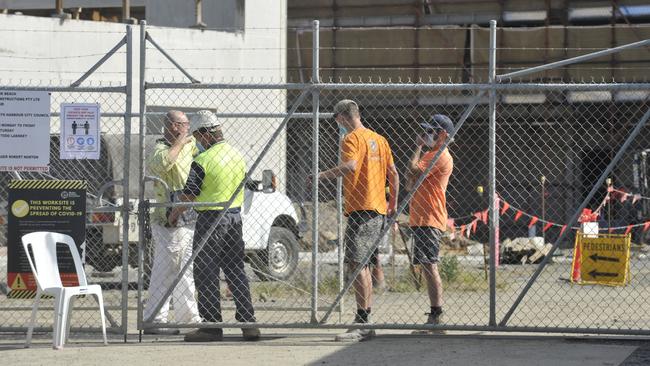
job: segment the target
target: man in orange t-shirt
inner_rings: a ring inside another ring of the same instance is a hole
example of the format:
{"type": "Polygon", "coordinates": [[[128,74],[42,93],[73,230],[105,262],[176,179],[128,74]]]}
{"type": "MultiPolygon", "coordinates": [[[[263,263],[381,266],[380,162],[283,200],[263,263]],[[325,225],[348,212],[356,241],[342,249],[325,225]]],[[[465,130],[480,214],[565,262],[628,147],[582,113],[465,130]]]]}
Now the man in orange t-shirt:
{"type": "MultiPolygon", "coordinates": [[[[370,263],[377,263],[376,253],[375,249],[387,215],[392,215],[395,211],[399,189],[399,176],[395,167],[390,146],[384,137],[364,127],[361,121],[358,105],[353,100],[342,100],[334,106],[334,118],[342,131],[349,131],[343,139],[341,163],[334,168],[318,173],[317,179],[331,179],[343,176],[343,187],[345,202],[345,214],[348,218],[344,241],[345,247],[345,260],[351,272],[364,262],[364,267],[353,283],[357,306],[355,323],[368,323],[371,310],[372,284],[371,273],[364,259],[370,255],[370,263]],[[387,203],[386,196],[386,183],[388,183],[390,195],[387,203]]],[[[335,337],[339,341],[359,341],[374,337],[374,331],[367,329],[352,329],[335,337]]]]}
{"type": "MultiPolygon", "coordinates": [[[[409,223],[412,229],[414,250],[412,263],[421,265],[427,282],[427,286],[431,309],[426,324],[441,324],[442,306],[442,284],[438,269],[440,242],[447,225],[446,191],[453,168],[453,159],[448,150],[444,149],[432,169],[415,192],[410,203],[409,216],[409,223]]],[[[417,146],[409,164],[409,177],[407,189],[411,190],[414,184],[427,169],[435,156],[454,129],[452,121],[445,115],[437,114],[432,116],[430,123],[422,123],[425,133],[417,137],[417,146]],[[429,150],[422,155],[422,150],[425,145],[429,150]]],[[[429,333],[429,331],[422,332],[416,331],[416,334],[429,333]]]]}

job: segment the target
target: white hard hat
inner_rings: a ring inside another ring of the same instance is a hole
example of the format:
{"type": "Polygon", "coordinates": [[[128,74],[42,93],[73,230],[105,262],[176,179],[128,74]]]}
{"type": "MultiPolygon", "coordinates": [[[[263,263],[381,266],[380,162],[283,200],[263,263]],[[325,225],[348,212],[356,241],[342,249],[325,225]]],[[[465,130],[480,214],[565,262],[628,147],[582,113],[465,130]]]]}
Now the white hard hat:
{"type": "Polygon", "coordinates": [[[203,128],[208,129],[219,127],[221,127],[216,115],[212,112],[208,110],[200,110],[193,115],[190,120],[190,133],[193,133],[199,129],[203,128]]]}

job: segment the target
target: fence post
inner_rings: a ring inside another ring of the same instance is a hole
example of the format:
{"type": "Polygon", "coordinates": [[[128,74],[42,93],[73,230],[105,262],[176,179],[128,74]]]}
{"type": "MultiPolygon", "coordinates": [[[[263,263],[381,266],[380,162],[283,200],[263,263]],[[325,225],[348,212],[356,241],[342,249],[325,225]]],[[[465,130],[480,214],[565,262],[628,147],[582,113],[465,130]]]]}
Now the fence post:
{"type": "Polygon", "coordinates": [[[497,242],[496,244],[499,217],[498,212],[499,208],[496,199],[496,129],[496,70],[495,66],[496,60],[496,20],[490,20],[490,27],[489,64],[489,82],[491,86],[489,93],[489,181],[488,185],[489,195],[489,245],[490,251],[489,296],[490,300],[489,311],[489,326],[496,326],[496,267],[498,263],[497,242]]]}
{"type": "MultiPolygon", "coordinates": [[[[139,68],[139,117],[140,121],[139,132],[139,204],[142,205],[145,198],[145,149],[146,143],[145,139],[146,133],[146,119],[145,121],[146,105],[145,75],[146,67],[146,20],[140,20],[140,37],[139,42],[140,51],[139,68]]],[[[137,297],[138,301],[137,312],[137,321],[139,332],[139,341],[141,341],[143,317],[143,311],[142,290],[144,285],[143,280],[144,263],[143,258],[146,243],[145,232],[145,215],[144,208],[138,207],[139,230],[138,261],[138,292],[137,297]]]]}
{"type": "Polygon", "coordinates": [[[122,326],[124,334],[124,342],[127,343],[128,327],[128,272],[129,240],[128,236],[129,230],[129,215],[130,209],[129,194],[130,146],[131,124],[132,98],[132,25],[126,25],[126,110],[124,124],[124,148],[123,187],[123,200],[121,209],[122,217],[122,233],[123,237],[122,260],[122,326]]]}
{"type": "MultiPolygon", "coordinates": [[[[312,127],[312,137],[313,141],[312,146],[312,175],[315,179],[312,179],[312,243],[312,286],[311,309],[311,323],[315,324],[318,323],[318,290],[319,268],[318,262],[319,218],[319,183],[317,177],[319,169],[319,90],[315,88],[312,91],[312,110],[313,114],[312,127]]],[[[319,83],[319,21],[314,19],[312,29],[312,83],[315,84],[319,83]]]]}

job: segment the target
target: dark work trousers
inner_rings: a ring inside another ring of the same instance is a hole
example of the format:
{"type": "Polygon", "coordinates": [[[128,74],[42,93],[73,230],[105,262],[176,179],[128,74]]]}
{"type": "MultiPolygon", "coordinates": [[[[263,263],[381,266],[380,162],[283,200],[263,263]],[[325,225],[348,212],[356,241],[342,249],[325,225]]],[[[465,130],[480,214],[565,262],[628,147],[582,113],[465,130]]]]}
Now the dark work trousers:
{"type": "MultiPolygon", "coordinates": [[[[195,285],[198,295],[198,311],[204,322],[223,322],[220,301],[220,270],[223,269],[226,281],[232,293],[236,306],[236,320],[240,322],[255,322],[254,311],[251,299],[249,282],[244,270],[244,244],[242,236],[242,222],[239,209],[230,209],[224,215],[207,241],[201,252],[199,252],[194,262],[194,273],[195,285]]],[[[207,235],[208,231],[218,218],[220,211],[200,211],[198,217],[193,239],[194,251],[198,250],[198,245],[207,235]]]]}

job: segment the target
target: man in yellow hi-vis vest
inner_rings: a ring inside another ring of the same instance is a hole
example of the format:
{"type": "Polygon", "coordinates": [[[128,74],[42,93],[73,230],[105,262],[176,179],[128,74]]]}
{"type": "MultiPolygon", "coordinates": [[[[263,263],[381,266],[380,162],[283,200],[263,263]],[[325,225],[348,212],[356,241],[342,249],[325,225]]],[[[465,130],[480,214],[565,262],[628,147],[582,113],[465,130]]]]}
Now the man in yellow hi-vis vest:
{"type": "MultiPolygon", "coordinates": [[[[194,248],[207,237],[211,227],[216,224],[216,228],[208,238],[204,247],[198,254],[194,262],[194,275],[198,297],[199,313],[204,322],[222,322],[219,277],[222,268],[236,305],[236,320],[240,322],[256,322],[251,298],[249,282],[244,270],[244,244],[242,236],[242,223],[240,212],[244,197],[243,188],[235,197],[229,208],[223,213],[223,205],[230,200],[237,188],[245,178],[246,164],[242,155],[225,141],[221,128],[216,116],[211,111],[203,110],[191,118],[191,131],[197,142],[206,149],[194,159],[182,196],[182,200],[203,203],[215,203],[215,205],[199,206],[195,208],[198,214],[194,237],[194,248]],[[222,220],[215,221],[223,214],[222,220]]],[[[222,328],[201,328],[185,335],[185,342],[204,342],[219,341],[223,339],[222,328]]],[[[260,336],[259,328],[242,328],[244,340],[257,340],[260,336]]],[[[183,208],[176,208],[170,217],[171,224],[177,217],[183,208]]]]}

